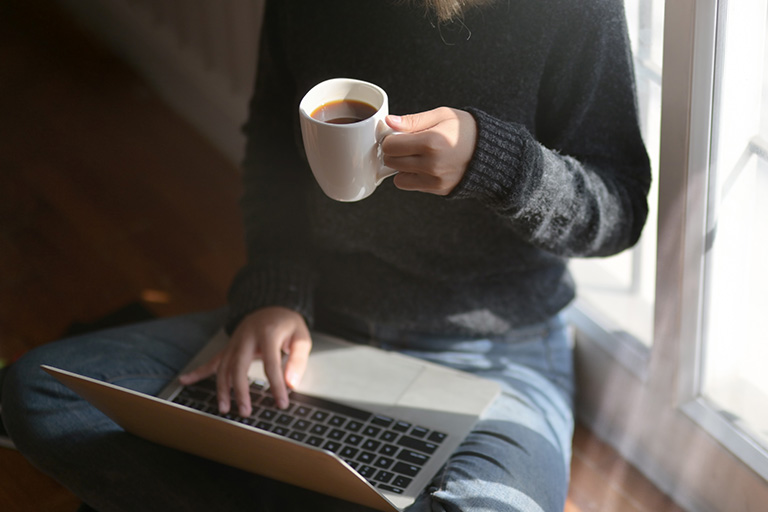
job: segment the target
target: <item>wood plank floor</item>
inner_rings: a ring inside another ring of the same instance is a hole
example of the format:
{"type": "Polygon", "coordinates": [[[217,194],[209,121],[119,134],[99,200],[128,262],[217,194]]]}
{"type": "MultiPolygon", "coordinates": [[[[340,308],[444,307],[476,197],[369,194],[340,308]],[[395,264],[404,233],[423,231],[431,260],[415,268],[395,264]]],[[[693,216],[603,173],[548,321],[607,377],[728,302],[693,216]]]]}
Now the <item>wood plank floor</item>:
{"type": "MultiPolygon", "coordinates": [[[[48,0],[7,0],[0,3],[0,360],[11,361],[30,348],[57,339],[74,322],[88,323],[137,300],[160,317],[222,305],[229,280],[244,260],[237,200],[240,192],[237,170],[204,139],[160,101],[152,91],[116,57],[84,33],[48,0]]],[[[579,424],[575,437],[571,487],[566,512],[677,512],[681,511],[613,450],[579,424]]],[[[80,505],[76,497],[28,464],[18,452],[0,447],[0,510],[7,512],[73,512],[80,505]]]]}

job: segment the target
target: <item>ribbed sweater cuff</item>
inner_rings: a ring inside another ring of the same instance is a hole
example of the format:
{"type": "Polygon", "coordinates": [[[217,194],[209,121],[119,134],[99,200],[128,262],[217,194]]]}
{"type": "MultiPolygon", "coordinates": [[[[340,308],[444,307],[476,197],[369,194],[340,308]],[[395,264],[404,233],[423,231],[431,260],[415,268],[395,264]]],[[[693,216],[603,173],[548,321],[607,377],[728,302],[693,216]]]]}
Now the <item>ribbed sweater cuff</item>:
{"type": "Polygon", "coordinates": [[[309,326],[313,325],[313,279],[311,273],[286,263],[277,262],[273,264],[264,266],[248,265],[240,270],[233,281],[228,294],[228,300],[230,308],[229,316],[225,327],[228,334],[232,333],[243,318],[259,308],[271,306],[282,306],[296,311],[302,315],[309,326]]]}
{"type": "Polygon", "coordinates": [[[499,120],[478,109],[466,108],[474,117],[477,125],[477,140],[474,154],[462,180],[448,197],[461,199],[468,198],[479,199],[493,207],[509,203],[510,198],[515,192],[516,186],[519,182],[527,140],[530,136],[523,126],[513,123],[507,123],[499,120]]]}

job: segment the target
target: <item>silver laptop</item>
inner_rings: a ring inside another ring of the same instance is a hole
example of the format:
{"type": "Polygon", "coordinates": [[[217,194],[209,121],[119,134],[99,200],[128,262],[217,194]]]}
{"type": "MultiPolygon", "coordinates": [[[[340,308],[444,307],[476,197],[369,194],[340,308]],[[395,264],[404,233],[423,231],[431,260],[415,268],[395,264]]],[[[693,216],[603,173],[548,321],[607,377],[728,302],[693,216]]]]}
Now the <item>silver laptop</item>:
{"type": "MultiPolygon", "coordinates": [[[[49,366],[42,367],[131,433],[157,443],[278,480],[383,511],[399,511],[411,504],[469,432],[481,414],[500,392],[497,383],[400,354],[350,342],[313,332],[313,348],[302,384],[291,394],[289,410],[276,410],[260,362],[253,363],[249,373],[254,410],[250,417],[218,414],[213,379],[183,388],[175,379],[157,398],[49,366]]],[[[228,340],[221,331],[188,365],[189,370],[208,360],[228,340]]]]}

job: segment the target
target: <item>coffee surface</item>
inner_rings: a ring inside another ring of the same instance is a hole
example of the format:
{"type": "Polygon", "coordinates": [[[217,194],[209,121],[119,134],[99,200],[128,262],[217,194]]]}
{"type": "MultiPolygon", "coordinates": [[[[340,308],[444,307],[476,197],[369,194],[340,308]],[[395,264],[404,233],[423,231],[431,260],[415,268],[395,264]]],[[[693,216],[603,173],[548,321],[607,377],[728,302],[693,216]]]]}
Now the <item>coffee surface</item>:
{"type": "Polygon", "coordinates": [[[323,122],[335,124],[349,124],[361,121],[370,117],[376,113],[377,109],[371,105],[361,101],[344,99],[328,102],[318,107],[311,113],[311,117],[323,122]]]}

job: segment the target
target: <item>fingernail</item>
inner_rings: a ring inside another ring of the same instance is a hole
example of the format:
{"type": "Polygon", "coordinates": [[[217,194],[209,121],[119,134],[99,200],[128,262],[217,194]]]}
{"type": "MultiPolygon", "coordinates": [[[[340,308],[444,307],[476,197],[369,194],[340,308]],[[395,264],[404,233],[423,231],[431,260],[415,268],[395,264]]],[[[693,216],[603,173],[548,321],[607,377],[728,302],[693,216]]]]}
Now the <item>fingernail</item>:
{"type": "Polygon", "coordinates": [[[225,413],[228,412],[229,406],[230,405],[226,402],[222,400],[223,401],[219,401],[219,410],[221,413],[225,413]]]}
{"type": "Polygon", "coordinates": [[[248,407],[244,406],[242,406],[239,408],[239,412],[240,416],[245,417],[246,417],[250,416],[251,412],[248,407]]]}
{"type": "Polygon", "coordinates": [[[277,401],[277,405],[279,409],[285,409],[288,407],[289,403],[288,399],[282,398],[278,400],[277,401]]]}
{"type": "Polygon", "coordinates": [[[402,120],[401,116],[395,115],[388,115],[389,119],[394,123],[399,124],[403,121],[402,120]]]}

